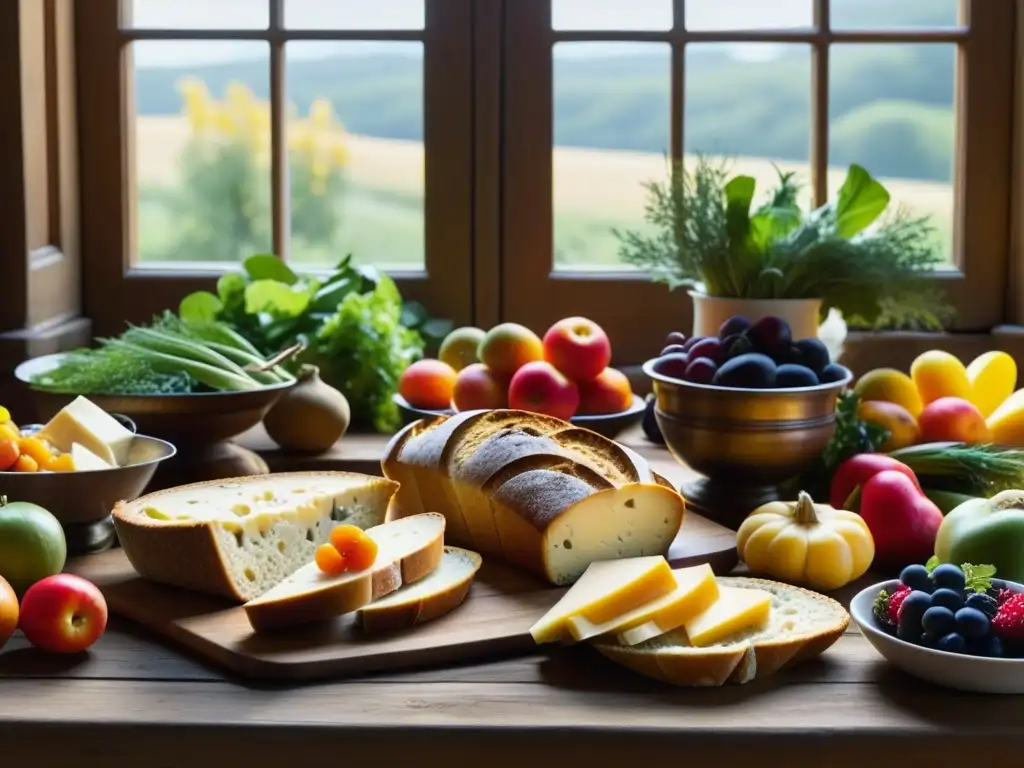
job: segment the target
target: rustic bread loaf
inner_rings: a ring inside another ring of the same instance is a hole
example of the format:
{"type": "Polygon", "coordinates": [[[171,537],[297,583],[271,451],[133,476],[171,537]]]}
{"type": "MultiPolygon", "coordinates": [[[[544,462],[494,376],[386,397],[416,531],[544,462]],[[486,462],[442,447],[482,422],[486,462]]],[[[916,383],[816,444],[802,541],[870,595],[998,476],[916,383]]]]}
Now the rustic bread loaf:
{"type": "Polygon", "coordinates": [[[772,594],[770,618],[765,626],[729,637],[716,644],[700,648],[691,646],[682,628],[632,646],[614,637],[598,639],[593,645],[601,654],[648,677],[680,686],[719,686],[726,683],[741,684],[776,672],[821,654],[837,641],[849,625],[849,615],[839,603],[815,592],[772,581],[748,578],[728,577],[717,579],[721,586],[767,591],[772,594]]]}
{"type": "Polygon", "coordinates": [[[450,612],[463,602],[482,563],[481,555],[458,547],[445,547],[440,566],[434,572],[422,579],[362,608],[357,614],[357,620],[363,630],[369,633],[379,633],[407,629],[437,618],[450,612]]]}
{"type": "Polygon", "coordinates": [[[353,473],[337,472],[303,472],[245,477],[187,485],[148,494],[130,502],[118,502],[113,511],[114,524],[126,556],[139,574],[152,580],[217,595],[244,602],[258,596],[313,560],[316,547],[328,540],[330,532],[337,524],[354,524],[364,529],[384,523],[388,505],[398,486],[392,480],[353,473]]]}
{"type": "Polygon", "coordinates": [[[324,573],[315,562],[304,566],[282,582],[243,606],[253,628],[258,631],[328,620],[357,610],[410,584],[420,581],[435,571],[442,561],[445,518],[437,513],[424,513],[370,528],[365,531],[379,545],[376,560],[369,569],[333,575],[324,573]]]}
{"type": "Polygon", "coordinates": [[[684,510],[683,498],[637,453],[595,433],[549,417],[513,410],[465,412],[412,424],[392,440],[382,461],[383,473],[401,484],[390,513],[393,518],[428,510],[443,512],[449,521],[448,541],[504,560],[560,585],[572,583],[596,560],[664,554],[678,533],[684,510]]]}

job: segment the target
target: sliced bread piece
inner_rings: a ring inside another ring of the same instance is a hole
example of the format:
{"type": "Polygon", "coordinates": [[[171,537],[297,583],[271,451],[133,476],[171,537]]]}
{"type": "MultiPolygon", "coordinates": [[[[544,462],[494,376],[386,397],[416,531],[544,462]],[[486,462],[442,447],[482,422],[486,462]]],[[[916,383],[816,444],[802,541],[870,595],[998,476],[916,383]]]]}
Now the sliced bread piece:
{"type": "Polygon", "coordinates": [[[134,569],[144,578],[246,602],[261,594],[313,560],[316,547],[328,540],[332,528],[341,523],[367,528],[383,523],[398,483],[383,478],[347,472],[303,472],[251,476],[193,484],[147,494],[135,500],[116,503],[112,517],[122,546],[134,569]]]}
{"type": "Polygon", "coordinates": [[[425,578],[438,568],[442,558],[445,526],[445,517],[437,513],[425,513],[369,528],[365,532],[379,545],[375,563],[365,570],[332,575],[324,573],[315,562],[302,567],[291,576],[257,598],[244,604],[244,608],[251,625],[257,631],[331,619],[356,610],[401,588],[425,578]]]}
{"type": "Polygon", "coordinates": [[[594,562],[552,608],[531,627],[531,634],[537,643],[568,641],[571,636],[567,625],[573,617],[581,617],[594,624],[603,623],[671,592],[677,587],[675,575],[663,556],[652,556],[594,562]]]}
{"type": "Polygon", "coordinates": [[[708,564],[673,570],[678,586],[671,592],[603,623],[592,623],[582,616],[570,617],[568,628],[574,639],[580,641],[613,633],[618,635],[629,644],[634,644],[677,628],[705,611],[719,598],[719,588],[713,572],[708,564]]]}
{"type": "Polygon", "coordinates": [[[721,587],[765,591],[771,594],[771,610],[767,625],[725,638],[710,646],[698,648],[691,645],[684,629],[678,629],[632,647],[615,638],[601,639],[593,645],[602,655],[648,677],[678,686],[719,686],[727,683],[740,684],[769,675],[821,654],[837,641],[849,625],[849,614],[838,602],[812,591],[772,581],[747,578],[728,577],[718,579],[721,587]]]}
{"type": "Polygon", "coordinates": [[[360,609],[356,618],[362,629],[368,633],[380,633],[407,629],[443,616],[461,605],[468,593],[475,576],[482,564],[482,557],[477,553],[455,547],[445,547],[440,566],[428,576],[360,609]]]}

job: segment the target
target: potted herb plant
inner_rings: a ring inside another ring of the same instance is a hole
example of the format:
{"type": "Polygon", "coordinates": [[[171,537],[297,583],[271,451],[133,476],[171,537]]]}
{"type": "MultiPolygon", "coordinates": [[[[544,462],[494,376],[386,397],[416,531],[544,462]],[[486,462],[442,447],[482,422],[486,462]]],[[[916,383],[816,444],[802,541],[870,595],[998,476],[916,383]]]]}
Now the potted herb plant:
{"type": "Polygon", "coordinates": [[[617,231],[622,261],[645,270],[672,289],[689,285],[694,303],[694,335],[713,335],[724,320],[737,314],[756,320],[769,314],[785,318],[798,338],[817,335],[819,323],[835,308],[849,324],[874,329],[898,327],[940,331],[951,311],[927,275],[942,260],[933,242],[930,220],[912,216],[903,208],[890,209],[890,193],[862,167],[852,164],[835,200],[807,213],[798,205],[799,186],[793,173],[779,172],[779,184],[756,204],[756,180],[743,174],[730,177],[727,167],[699,156],[692,170],[679,165],[672,170],[667,181],[647,183],[647,220],[655,232],[617,231]]]}

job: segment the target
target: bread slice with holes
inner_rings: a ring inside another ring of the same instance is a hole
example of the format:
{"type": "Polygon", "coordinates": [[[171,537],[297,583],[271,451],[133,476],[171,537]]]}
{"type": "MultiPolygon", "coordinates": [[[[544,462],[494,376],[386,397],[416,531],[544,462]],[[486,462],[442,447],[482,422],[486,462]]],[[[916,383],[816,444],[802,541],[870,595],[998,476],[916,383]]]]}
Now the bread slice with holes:
{"type": "Polygon", "coordinates": [[[445,547],[440,565],[434,572],[422,579],[362,608],[357,614],[357,621],[364,631],[373,634],[403,630],[438,618],[450,612],[462,604],[482,563],[482,557],[477,553],[455,547],[445,547]]]}
{"type": "Polygon", "coordinates": [[[333,575],[324,573],[315,562],[304,566],[276,586],[243,606],[252,627],[259,631],[328,620],[355,611],[400,589],[405,585],[413,584],[429,576],[441,565],[446,518],[438,513],[424,513],[370,528],[365,531],[379,545],[376,560],[369,569],[333,575]]]}
{"type": "Polygon", "coordinates": [[[685,507],[682,497],[634,451],[593,432],[550,417],[514,410],[468,412],[416,422],[394,437],[381,463],[385,475],[401,483],[390,514],[394,518],[427,510],[443,511],[449,521],[448,542],[468,547],[534,573],[559,586],[573,583],[593,561],[665,554],[679,531],[685,507]]]}
{"type": "Polygon", "coordinates": [[[836,601],[814,592],[774,581],[736,577],[724,577],[717,580],[721,586],[765,591],[771,593],[771,607],[767,623],[758,628],[727,637],[709,646],[693,647],[683,629],[677,629],[634,646],[614,637],[600,639],[592,644],[602,655],[648,677],[679,686],[720,686],[727,683],[741,684],[770,675],[821,654],[834,644],[849,626],[850,617],[846,610],[836,601]]]}
{"type": "Polygon", "coordinates": [[[365,529],[382,524],[398,484],[388,479],[347,472],[303,472],[252,476],[194,484],[151,493],[132,501],[117,502],[112,518],[125,553],[138,574],[151,580],[221,596],[243,603],[255,598],[313,560],[316,547],[328,540],[330,532],[337,524],[353,524],[365,529]]]}

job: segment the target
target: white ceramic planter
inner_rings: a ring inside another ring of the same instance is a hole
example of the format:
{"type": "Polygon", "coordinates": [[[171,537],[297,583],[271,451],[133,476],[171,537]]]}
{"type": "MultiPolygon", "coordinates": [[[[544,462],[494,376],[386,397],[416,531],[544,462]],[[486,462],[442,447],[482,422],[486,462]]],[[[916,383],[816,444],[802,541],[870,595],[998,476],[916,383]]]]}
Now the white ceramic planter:
{"type": "Polygon", "coordinates": [[[694,289],[688,293],[693,301],[694,322],[693,336],[715,336],[721,325],[728,319],[735,316],[743,316],[753,322],[767,316],[781,317],[790,325],[794,338],[821,337],[829,348],[834,361],[840,357],[846,333],[845,324],[837,313],[832,312],[824,324],[819,323],[820,299],[744,299],[712,297],[694,289]]]}

